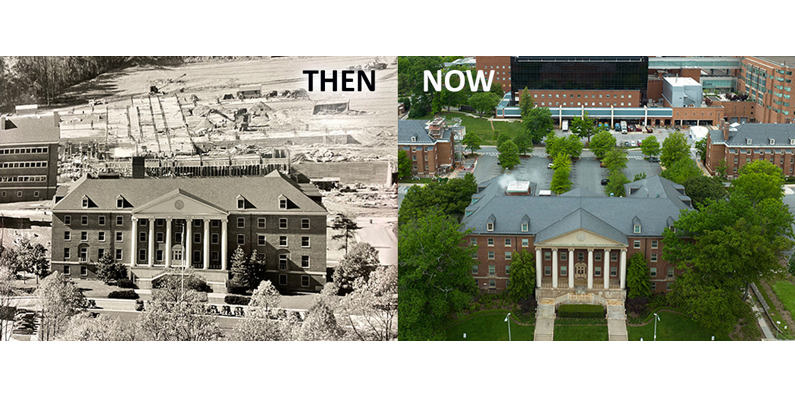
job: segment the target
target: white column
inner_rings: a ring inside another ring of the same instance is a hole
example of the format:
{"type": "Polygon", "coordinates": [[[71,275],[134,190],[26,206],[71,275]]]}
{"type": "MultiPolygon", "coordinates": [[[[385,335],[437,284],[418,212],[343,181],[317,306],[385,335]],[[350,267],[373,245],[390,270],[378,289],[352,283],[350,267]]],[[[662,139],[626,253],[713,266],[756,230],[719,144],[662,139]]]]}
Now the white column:
{"type": "Polygon", "coordinates": [[[226,218],[222,220],[221,250],[221,270],[227,270],[227,225],[228,221],[226,218]]]}
{"type": "Polygon", "coordinates": [[[568,264],[568,271],[567,269],[568,276],[569,288],[573,288],[574,286],[574,268],[573,270],[574,262],[574,249],[570,247],[569,251],[568,264]]]}
{"type": "Polygon", "coordinates": [[[604,275],[604,289],[609,289],[610,275],[610,263],[609,259],[610,255],[610,251],[609,249],[605,249],[604,254],[603,277],[604,275]]]}
{"type": "Polygon", "coordinates": [[[620,278],[620,287],[621,289],[625,289],[626,283],[626,249],[622,249],[621,251],[620,260],[620,268],[619,272],[620,278]]]}
{"type": "Polygon", "coordinates": [[[172,255],[171,251],[172,241],[172,223],[173,219],[169,217],[166,220],[166,232],[165,247],[166,245],[165,252],[165,266],[170,267],[171,265],[171,259],[172,255]]]}
{"type": "Polygon", "coordinates": [[[185,246],[183,249],[183,255],[184,263],[187,264],[187,267],[192,267],[192,227],[193,221],[191,217],[188,217],[185,222],[187,226],[185,234],[183,238],[185,242],[185,246]]]}
{"type": "Polygon", "coordinates": [[[137,225],[138,221],[136,217],[132,215],[131,220],[132,225],[131,236],[131,248],[130,246],[131,253],[131,257],[130,266],[135,268],[136,264],[136,242],[138,241],[137,230],[137,225]]]}
{"type": "Polygon", "coordinates": [[[150,267],[154,265],[154,243],[155,235],[154,230],[155,218],[150,218],[146,220],[149,225],[148,248],[148,264],[150,267]]]}
{"type": "Polygon", "coordinates": [[[210,226],[210,220],[207,218],[204,219],[203,248],[203,252],[202,256],[203,262],[203,269],[209,269],[210,246],[210,234],[209,230],[210,226]]]}
{"type": "Polygon", "coordinates": [[[540,249],[536,249],[536,276],[537,288],[541,288],[542,278],[543,269],[542,262],[542,250],[540,249]]]}
{"type": "Polygon", "coordinates": [[[593,249],[589,247],[588,252],[588,270],[587,281],[588,289],[592,289],[593,287],[593,249]]]}
{"type": "Polygon", "coordinates": [[[553,249],[552,252],[552,284],[553,288],[557,288],[558,274],[558,249],[553,249]]]}

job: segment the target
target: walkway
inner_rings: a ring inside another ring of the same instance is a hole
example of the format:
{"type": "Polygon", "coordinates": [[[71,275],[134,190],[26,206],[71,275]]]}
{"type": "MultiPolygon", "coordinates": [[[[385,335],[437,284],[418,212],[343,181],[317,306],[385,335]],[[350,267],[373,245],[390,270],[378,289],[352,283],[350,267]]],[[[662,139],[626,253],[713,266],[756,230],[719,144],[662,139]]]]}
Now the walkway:
{"type": "Polygon", "coordinates": [[[536,314],[536,325],[534,335],[534,341],[553,341],[555,314],[555,299],[542,299],[538,304],[536,314]]]}
{"type": "Polygon", "coordinates": [[[609,341],[628,341],[628,335],[626,323],[626,311],[624,305],[623,300],[608,300],[607,305],[607,317],[609,341]]]}

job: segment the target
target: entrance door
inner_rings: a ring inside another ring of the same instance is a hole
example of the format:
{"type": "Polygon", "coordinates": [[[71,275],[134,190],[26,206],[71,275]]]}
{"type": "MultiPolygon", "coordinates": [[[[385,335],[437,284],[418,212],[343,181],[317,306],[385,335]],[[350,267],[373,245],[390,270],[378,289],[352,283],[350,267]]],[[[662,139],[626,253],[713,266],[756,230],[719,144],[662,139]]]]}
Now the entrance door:
{"type": "Polygon", "coordinates": [[[579,263],[581,264],[575,264],[575,279],[585,279],[586,277],[586,264],[579,263]]]}
{"type": "Polygon", "coordinates": [[[183,255],[184,257],[183,249],[182,245],[173,245],[171,253],[172,253],[171,266],[174,267],[179,267],[183,266],[183,255]]]}

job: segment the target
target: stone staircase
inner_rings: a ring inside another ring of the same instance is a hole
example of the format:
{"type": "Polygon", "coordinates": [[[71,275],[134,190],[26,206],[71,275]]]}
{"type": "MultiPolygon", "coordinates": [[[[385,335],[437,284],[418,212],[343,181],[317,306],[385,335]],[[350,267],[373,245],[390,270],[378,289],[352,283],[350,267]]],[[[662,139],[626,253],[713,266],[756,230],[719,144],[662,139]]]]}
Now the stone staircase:
{"type": "Polygon", "coordinates": [[[534,335],[534,341],[553,341],[554,327],[556,304],[554,299],[541,299],[538,303],[536,314],[536,325],[534,335]]]}

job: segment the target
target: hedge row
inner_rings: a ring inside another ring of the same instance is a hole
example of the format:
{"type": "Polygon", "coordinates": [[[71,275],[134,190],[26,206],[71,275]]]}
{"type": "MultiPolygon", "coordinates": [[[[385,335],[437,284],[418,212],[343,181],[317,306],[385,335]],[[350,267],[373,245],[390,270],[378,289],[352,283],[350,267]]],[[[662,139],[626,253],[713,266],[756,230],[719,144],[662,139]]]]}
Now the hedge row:
{"type": "Polygon", "coordinates": [[[119,288],[128,289],[134,289],[136,286],[130,279],[124,278],[117,280],[117,285],[119,288]]]}
{"type": "Polygon", "coordinates": [[[118,291],[113,291],[108,294],[108,298],[125,299],[137,299],[140,297],[139,296],[135,291],[131,290],[122,290],[118,291]]]}
{"type": "Polygon", "coordinates": [[[226,304],[237,305],[248,305],[252,298],[243,296],[235,295],[228,295],[226,296],[225,296],[224,300],[226,304]]]}
{"type": "Polygon", "coordinates": [[[557,312],[557,317],[562,318],[605,318],[606,316],[605,308],[599,305],[568,304],[566,305],[559,305],[557,312]]]}

